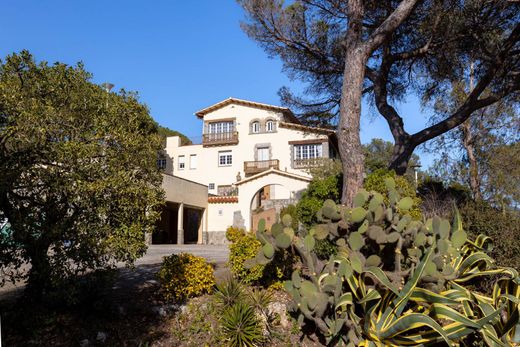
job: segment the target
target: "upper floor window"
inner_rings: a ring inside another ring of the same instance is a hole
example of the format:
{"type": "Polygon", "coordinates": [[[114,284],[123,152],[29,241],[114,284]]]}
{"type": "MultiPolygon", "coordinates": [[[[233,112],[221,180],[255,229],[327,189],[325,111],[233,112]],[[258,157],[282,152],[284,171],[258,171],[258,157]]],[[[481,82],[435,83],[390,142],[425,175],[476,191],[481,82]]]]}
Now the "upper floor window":
{"type": "Polygon", "coordinates": [[[224,121],[220,122],[212,122],[208,124],[208,133],[212,134],[219,133],[229,133],[234,131],[234,122],[232,121],[224,121]]]}
{"type": "Polygon", "coordinates": [[[192,154],[191,156],[190,154],[190,169],[197,169],[197,156],[196,154],[192,154]]]}
{"type": "Polygon", "coordinates": [[[318,144],[308,144],[294,145],[294,158],[297,160],[311,159],[318,158],[322,157],[322,144],[320,143],[318,144]]]}
{"type": "Polygon", "coordinates": [[[259,121],[255,121],[251,123],[251,132],[254,133],[259,133],[260,131],[260,123],[259,121]]]}
{"type": "Polygon", "coordinates": [[[185,166],[185,156],[179,156],[178,159],[178,169],[180,170],[184,170],[185,166]]]}
{"type": "Polygon", "coordinates": [[[157,165],[159,169],[164,170],[166,169],[166,166],[167,162],[165,158],[160,158],[158,159],[157,160],[157,165]]]}
{"type": "Polygon", "coordinates": [[[231,166],[232,164],[232,152],[230,151],[220,151],[218,154],[219,166],[231,166]]]}
{"type": "Polygon", "coordinates": [[[266,132],[274,132],[275,126],[275,124],[273,120],[268,120],[266,123],[266,132]]]}

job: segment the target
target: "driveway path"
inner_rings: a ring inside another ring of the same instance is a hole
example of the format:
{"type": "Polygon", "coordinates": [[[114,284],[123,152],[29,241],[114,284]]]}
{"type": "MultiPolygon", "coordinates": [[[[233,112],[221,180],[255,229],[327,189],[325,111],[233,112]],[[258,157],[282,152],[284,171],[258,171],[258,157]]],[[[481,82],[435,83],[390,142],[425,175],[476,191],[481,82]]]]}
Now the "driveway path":
{"type": "MultiPolygon", "coordinates": [[[[113,289],[125,289],[125,291],[151,286],[157,285],[156,274],[160,267],[163,257],[173,254],[183,253],[191,253],[195,255],[204,257],[209,262],[215,264],[215,275],[218,280],[224,279],[229,275],[229,271],[225,265],[228,259],[229,251],[227,245],[194,245],[149,245],[148,249],[146,254],[135,262],[135,268],[126,268],[123,263],[118,263],[119,271],[119,275],[117,280],[113,289]]],[[[8,282],[4,287],[0,287],[0,301],[19,294],[25,285],[24,283],[18,283],[14,285],[8,282]]]]}

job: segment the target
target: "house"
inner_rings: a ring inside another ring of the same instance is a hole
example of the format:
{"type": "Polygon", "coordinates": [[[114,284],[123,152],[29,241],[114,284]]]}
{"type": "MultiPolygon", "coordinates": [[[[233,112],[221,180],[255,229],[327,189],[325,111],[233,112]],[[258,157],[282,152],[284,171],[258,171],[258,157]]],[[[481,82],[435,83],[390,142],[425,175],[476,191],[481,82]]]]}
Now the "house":
{"type": "MultiPolygon", "coordinates": [[[[202,122],[202,138],[199,144],[181,145],[181,139],[177,136],[167,138],[164,154],[160,161],[166,176],[181,179],[177,184],[206,186],[206,205],[200,203],[195,208],[200,212],[200,230],[195,241],[191,236],[190,242],[216,244],[225,243],[225,230],[232,225],[242,227],[248,230],[254,230],[258,220],[263,217],[269,225],[276,222],[277,214],[282,207],[296,202],[311,180],[310,167],[320,165],[324,158],[334,157],[336,152],[333,140],[334,132],[328,129],[308,127],[301,124],[291,111],[287,108],[233,98],[229,98],[194,113],[202,122]]],[[[176,233],[178,243],[187,242],[187,237],[181,237],[177,229],[176,233]]],[[[201,194],[201,188],[192,188],[190,195],[201,194]]],[[[194,207],[185,202],[178,201],[177,204],[194,207]]],[[[176,219],[179,227],[185,229],[179,222],[180,217],[176,219]]],[[[177,211],[179,216],[185,213],[177,211]]]]}

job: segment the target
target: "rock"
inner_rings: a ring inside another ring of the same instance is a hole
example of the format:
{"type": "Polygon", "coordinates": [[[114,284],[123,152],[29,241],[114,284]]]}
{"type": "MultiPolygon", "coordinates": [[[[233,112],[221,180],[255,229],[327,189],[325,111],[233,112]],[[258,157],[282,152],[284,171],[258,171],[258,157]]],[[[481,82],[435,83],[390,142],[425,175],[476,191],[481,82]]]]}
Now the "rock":
{"type": "Polygon", "coordinates": [[[280,326],[284,329],[290,329],[291,327],[291,322],[288,316],[287,311],[287,307],[286,303],[276,302],[277,301],[273,302],[268,305],[268,309],[271,315],[278,315],[280,318],[280,326]]]}
{"type": "Polygon", "coordinates": [[[80,347],[87,347],[91,344],[90,343],[88,339],[83,339],[85,340],[81,340],[80,343],[80,347]]]}
{"type": "Polygon", "coordinates": [[[151,311],[163,317],[167,315],[167,312],[163,306],[153,306],[151,311]]]}
{"type": "Polygon", "coordinates": [[[107,334],[103,332],[98,332],[96,337],[96,341],[101,343],[105,343],[105,342],[107,338],[107,334]]]}

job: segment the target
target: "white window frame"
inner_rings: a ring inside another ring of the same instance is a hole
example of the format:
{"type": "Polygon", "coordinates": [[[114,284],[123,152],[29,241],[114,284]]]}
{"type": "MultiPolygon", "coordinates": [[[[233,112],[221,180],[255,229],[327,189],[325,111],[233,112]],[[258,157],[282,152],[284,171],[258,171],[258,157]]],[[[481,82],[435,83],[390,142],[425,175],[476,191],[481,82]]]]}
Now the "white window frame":
{"type": "Polygon", "coordinates": [[[232,153],[232,151],[219,151],[218,154],[218,166],[223,167],[232,166],[233,162],[232,153]]]}
{"type": "Polygon", "coordinates": [[[251,132],[257,134],[255,133],[260,133],[260,123],[259,121],[255,121],[251,123],[251,132]]]}
{"type": "Polygon", "coordinates": [[[197,169],[197,155],[195,154],[191,154],[190,157],[189,162],[190,160],[190,170],[197,169]]]}
{"type": "Polygon", "coordinates": [[[274,121],[272,120],[268,120],[266,123],[266,132],[274,132],[274,121]]]}
{"type": "Polygon", "coordinates": [[[180,170],[184,170],[185,168],[185,157],[184,155],[180,155],[179,157],[178,155],[178,169],[180,170]]]}
{"type": "Polygon", "coordinates": [[[208,123],[208,132],[209,134],[218,133],[229,133],[234,131],[234,122],[232,121],[225,121],[221,122],[212,122],[208,123]]]}
{"type": "Polygon", "coordinates": [[[317,158],[321,158],[323,155],[322,149],[323,149],[322,143],[315,143],[311,144],[306,144],[294,145],[294,158],[297,160],[313,159],[317,158]]]}

